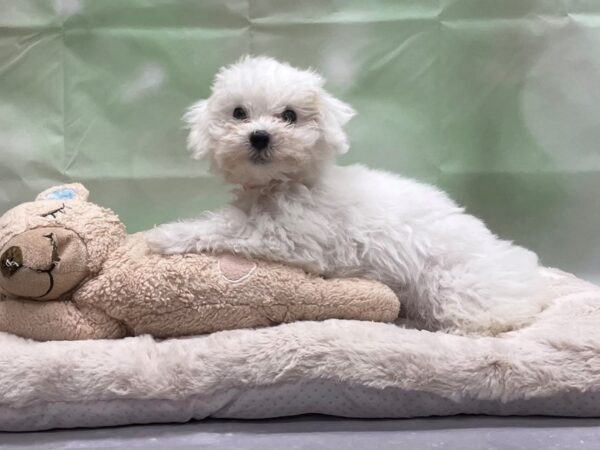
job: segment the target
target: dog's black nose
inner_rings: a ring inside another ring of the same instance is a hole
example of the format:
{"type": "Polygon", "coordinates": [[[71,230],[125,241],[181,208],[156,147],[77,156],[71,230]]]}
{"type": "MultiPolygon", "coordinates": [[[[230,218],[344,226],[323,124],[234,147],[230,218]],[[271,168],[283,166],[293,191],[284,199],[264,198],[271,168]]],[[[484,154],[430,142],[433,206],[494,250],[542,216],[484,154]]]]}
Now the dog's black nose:
{"type": "Polygon", "coordinates": [[[264,150],[269,144],[270,140],[270,135],[267,131],[263,130],[253,131],[250,135],[250,142],[252,146],[255,150],[260,151],[264,150]]]}

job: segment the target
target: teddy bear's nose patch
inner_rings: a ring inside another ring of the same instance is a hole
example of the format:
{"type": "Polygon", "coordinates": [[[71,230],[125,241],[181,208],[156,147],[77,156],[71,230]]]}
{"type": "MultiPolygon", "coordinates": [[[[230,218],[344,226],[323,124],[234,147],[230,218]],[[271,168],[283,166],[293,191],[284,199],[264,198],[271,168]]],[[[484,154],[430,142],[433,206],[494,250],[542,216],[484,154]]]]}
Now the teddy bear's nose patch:
{"type": "Polygon", "coordinates": [[[14,246],[7,249],[0,257],[0,271],[4,277],[9,278],[20,269],[23,265],[23,257],[21,249],[18,246],[14,246]]]}

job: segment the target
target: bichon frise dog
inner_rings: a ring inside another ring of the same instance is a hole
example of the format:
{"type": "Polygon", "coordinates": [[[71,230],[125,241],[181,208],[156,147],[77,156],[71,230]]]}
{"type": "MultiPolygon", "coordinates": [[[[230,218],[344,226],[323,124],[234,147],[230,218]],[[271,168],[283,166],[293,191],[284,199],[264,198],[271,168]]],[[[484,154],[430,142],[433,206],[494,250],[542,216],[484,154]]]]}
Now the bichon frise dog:
{"type": "Polygon", "coordinates": [[[388,173],[358,165],[343,167],[334,165],[335,156],[348,151],[348,142],[343,127],[354,114],[353,109],[324,90],[324,80],[312,71],[301,70],[267,57],[245,57],[235,64],[221,69],[216,76],[210,97],[193,105],[185,117],[190,130],[188,144],[194,158],[208,158],[213,170],[229,182],[240,186],[231,205],[197,220],[163,225],[148,232],[146,236],[152,250],[168,254],[190,252],[230,252],[295,265],[314,273],[330,277],[360,276],[380,280],[395,290],[411,323],[423,329],[494,334],[525,325],[544,306],[533,299],[540,284],[537,257],[533,252],[496,238],[479,219],[467,214],[444,193],[434,187],[388,173]]]}

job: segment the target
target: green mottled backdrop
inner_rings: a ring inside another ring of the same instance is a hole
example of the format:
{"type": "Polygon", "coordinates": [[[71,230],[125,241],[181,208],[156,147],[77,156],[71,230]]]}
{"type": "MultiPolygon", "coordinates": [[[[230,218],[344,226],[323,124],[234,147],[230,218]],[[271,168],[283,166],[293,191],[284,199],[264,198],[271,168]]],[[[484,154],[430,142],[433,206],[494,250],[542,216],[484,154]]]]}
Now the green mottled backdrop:
{"type": "Polygon", "coordinates": [[[208,94],[210,81],[217,68],[247,53],[272,55],[302,66],[314,66],[329,79],[329,90],[353,104],[360,114],[348,125],[353,149],[341,162],[360,162],[438,184],[475,214],[484,218],[495,232],[537,251],[545,264],[558,266],[592,278],[600,277],[600,0],[228,0],[0,0],[0,210],[32,198],[36,192],[60,181],[82,180],[92,191],[95,200],[116,210],[133,231],[219,206],[227,200],[227,188],[208,174],[205,164],[188,160],[180,118],[189,103],[208,94]]]}

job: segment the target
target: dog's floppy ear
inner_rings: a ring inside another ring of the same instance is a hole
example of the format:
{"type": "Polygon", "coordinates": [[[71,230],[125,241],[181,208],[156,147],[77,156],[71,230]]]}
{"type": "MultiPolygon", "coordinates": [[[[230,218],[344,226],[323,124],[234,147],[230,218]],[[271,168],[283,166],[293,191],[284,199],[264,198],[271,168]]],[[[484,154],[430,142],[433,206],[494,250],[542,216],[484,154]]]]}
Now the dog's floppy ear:
{"type": "Polygon", "coordinates": [[[347,152],[349,148],[347,137],[342,127],[355,115],[354,109],[349,105],[337,99],[325,91],[322,91],[320,98],[321,104],[321,118],[326,139],[328,143],[334,150],[336,154],[342,154],[347,152]]]}
{"type": "Polygon", "coordinates": [[[209,149],[208,124],[208,114],[207,112],[208,100],[200,100],[191,106],[184,115],[183,119],[189,132],[187,140],[187,146],[194,159],[201,159],[208,154],[209,149]]]}

